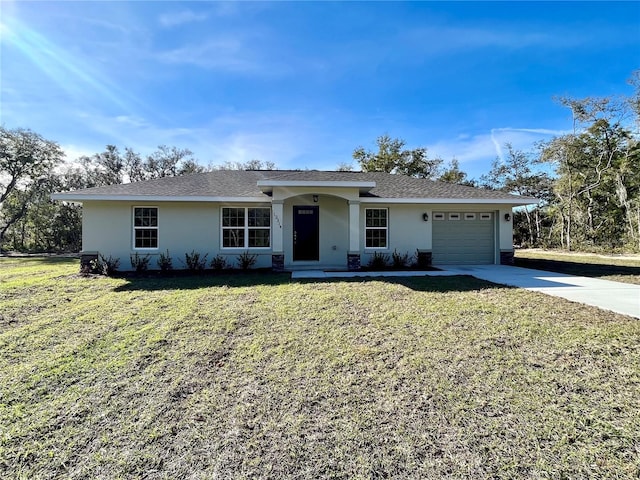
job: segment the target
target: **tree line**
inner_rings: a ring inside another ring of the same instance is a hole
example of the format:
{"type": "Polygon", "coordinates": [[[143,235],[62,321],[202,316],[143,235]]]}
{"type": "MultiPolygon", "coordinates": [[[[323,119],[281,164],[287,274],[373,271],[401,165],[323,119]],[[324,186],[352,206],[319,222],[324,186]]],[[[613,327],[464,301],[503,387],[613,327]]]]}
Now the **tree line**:
{"type": "MultiPolygon", "coordinates": [[[[455,158],[446,163],[441,158],[430,158],[425,147],[408,149],[403,140],[384,135],[377,138],[375,151],[359,147],[352,152],[360,171],[380,171],[512,193],[537,198],[540,204],[516,209],[514,213],[514,243],[519,246],[611,251],[616,250],[640,251],[640,71],[635,71],[630,82],[634,89],[632,96],[576,99],[560,97],[559,102],[571,111],[573,120],[569,133],[539,143],[533,151],[523,152],[506,143],[503,158],[496,159],[488,172],[477,179],[469,178],[455,158]]],[[[108,145],[104,152],[66,162],[60,145],[28,129],[7,129],[3,125],[0,129],[0,249],[28,252],[79,251],[81,247],[81,207],[70,203],[50,201],[50,193],[224,169],[276,169],[275,164],[258,160],[203,166],[188,149],[162,145],[152,154],[143,156],[131,149],[108,145]]],[[[337,170],[353,170],[351,165],[341,164],[337,170]]]]}

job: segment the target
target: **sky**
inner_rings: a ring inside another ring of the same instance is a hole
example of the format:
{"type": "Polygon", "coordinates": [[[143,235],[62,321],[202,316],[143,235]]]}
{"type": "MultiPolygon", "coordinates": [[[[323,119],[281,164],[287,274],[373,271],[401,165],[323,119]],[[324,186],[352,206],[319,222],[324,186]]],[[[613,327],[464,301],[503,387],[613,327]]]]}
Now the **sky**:
{"type": "Polygon", "coordinates": [[[148,155],[161,145],[189,148],[202,165],[212,165],[256,159],[275,163],[278,168],[332,170],[343,164],[354,164],[352,153],[359,145],[375,151],[375,139],[384,134],[405,140],[407,148],[426,147],[430,158],[455,159],[473,179],[487,172],[496,158],[501,158],[506,141],[527,152],[537,142],[572,130],[571,112],[553,100],[558,97],[630,95],[633,89],[625,82],[640,65],[640,2],[266,2],[24,1],[0,0],[0,123],[6,128],[28,128],[63,146],[69,160],[103,151],[108,143],[148,155]]]}

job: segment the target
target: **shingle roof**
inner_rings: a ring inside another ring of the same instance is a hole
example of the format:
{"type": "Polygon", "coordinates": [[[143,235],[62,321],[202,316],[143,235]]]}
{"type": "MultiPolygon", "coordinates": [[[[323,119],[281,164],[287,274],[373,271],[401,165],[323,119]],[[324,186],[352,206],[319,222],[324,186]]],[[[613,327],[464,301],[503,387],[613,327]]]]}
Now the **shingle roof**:
{"type": "Polygon", "coordinates": [[[175,177],[168,177],[133,183],[96,187],[73,192],[55,195],[56,200],[73,199],[72,197],[96,197],[131,196],[206,197],[269,198],[256,183],[261,180],[311,182],[375,182],[375,187],[362,194],[362,198],[415,199],[497,200],[506,201],[511,200],[515,204],[532,203],[532,199],[495,191],[381,172],[349,172],[308,170],[304,171],[250,171],[221,170],[175,177]]]}

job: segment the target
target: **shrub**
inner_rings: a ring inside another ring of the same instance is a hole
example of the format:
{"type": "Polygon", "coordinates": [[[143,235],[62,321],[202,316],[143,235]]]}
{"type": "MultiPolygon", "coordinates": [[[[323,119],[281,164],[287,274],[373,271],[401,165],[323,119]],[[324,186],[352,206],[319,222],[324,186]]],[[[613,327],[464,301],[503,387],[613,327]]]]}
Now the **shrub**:
{"type": "Polygon", "coordinates": [[[93,272],[107,276],[111,276],[116,273],[119,267],[120,261],[118,258],[113,258],[112,256],[106,257],[100,254],[97,259],[91,261],[90,264],[93,272]]]}
{"type": "Polygon", "coordinates": [[[223,256],[218,254],[213,258],[211,262],[211,266],[214,270],[219,271],[224,270],[222,269],[228,268],[227,259],[223,256]]]}
{"type": "Polygon", "coordinates": [[[141,256],[137,253],[133,254],[135,255],[130,255],[130,261],[132,268],[134,268],[137,273],[145,272],[148,268],[149,262],[151,257],[149,255],[141,256]]]}
{"type": "Polygon", "coordinates": [[[373,269],[381,269],[386,268],[389,262],[389,255],[377,252],[374,252],[373,256],[369,260],[368,266],[373,269]]]}
{"type": "Polygon", "coordinates": [[[257,261],[258,256],[255,254],[250,254],[247,250],[241,254],[237,256],[238,264],[242,270],[247,270],[254,266],[257,261]]]}
{"type": "Polygon", "coordinates": [[[392,260],[393,268],[399,269],[406,268],[409,263],[409,252],[402,254],[395,250],[392,254],[392,260]]]}
{"type": "Polygon", "coordinates": [[[202,257],[200,253],[193,250],[191,253],[185,253],[185,264],[188,270],[192,272],[196,272],[203,271],[206,267],[206,261],[208,254],[203,255],[202,257]]]}
{"type": "Polygon", "coordinates": [[[168,249],[167,248],[166,254],[162,253],[161,252],[157,261],[158,266],[162,272],[166,272],[171,270],[173,269],[172,260],[169,253],[168,249]]]}

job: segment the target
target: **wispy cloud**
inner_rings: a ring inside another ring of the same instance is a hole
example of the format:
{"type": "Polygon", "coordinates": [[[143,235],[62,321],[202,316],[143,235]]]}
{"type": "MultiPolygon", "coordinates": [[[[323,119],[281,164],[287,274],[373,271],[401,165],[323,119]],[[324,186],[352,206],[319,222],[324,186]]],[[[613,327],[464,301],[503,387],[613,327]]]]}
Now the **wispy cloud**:
{"type": "Polygon", "coordinates": [[[199,22],[207,20],[209,14],[203,13],[197,13],[190,10],[183,10],[181,11],[161,14],[158,19],[160,25],[166,28],[171,28],[194,22],[199,22]]]}
{"type": "Polygon", "coordinates": [[[174,49],[158,53],[157,58],[164,62],[172,64],[190,64],[204,68],[229,70],[236,71],[246,71],[252,69],[252,63],[247,60],[243,59],[243,45],[238,39],[232,38],[220,38],[218,39],[211,39],[199,44],[188,45],[174,49]]]}
{"type": "Polygon", "coordinates": [[[219,165],[229,162],[244,162],[255,159],[272,162],[281,168],[315,167],[303,163],[307,154],[314,149],[314,140],[315,128],[299,115],[273,112],[249,112],[234,114],[219,114],[208,122],[186,128],[174,125],[166,126],[154,123],[152,119],[123,116],[107,116],[86,112],[78,112],[75,121],[90,126],[90,132],[86,132],[84,138],[85,142],[81,145],[73,144],[63,145],[68,161],[72,161],[83,155],[90,155],[103,151],[106,144],[113,144],[122,149],[128,147],[144,156],[153,152],[159,144],[174,145],[181,148],[189,148],[202,165],[219,165]]]}
{"type": "Polygon", "coordinates": [[[265,58],[260,46],[261,42],[257,39],[250,39],[240,35],[234,36],[221,36],[214,38],[210,38],[198,44],[191,44],[157,53],[156,58],[161,62],[174,65],[190,65],[209,70],[214,70],[232,73],[269,75],[270,76],[277,76],[289,71],[290,67],[272,58],[265,58]]]}
{"type": "Polygon", "coordinates": [[[554,34],[535,30],[527,31],[526,26],[521,29],[505,28],[452,27],[433,25],[433,26],[410,29],[400,35],[400,42],[426,53],[439,54],[461,51],[470,51],[487,48],[518,49],[533,47],[569,48],[583,43],[584,39],[582,34],[563,35],[561,38],[554,34]]]}
{"type": "Polygon", "coordinates": [[[472,176],[486,173],[487,165],[493,160],[497,158],[503,161],[504,149],[505,144],[510,143],[514,148],[525,151],[534,150],[536,142],[567,133],[563,131],[545,128],[522,128],[502,127],[489,130],[491,131],[472,134],[462,134],[454,138],[442,140],[427,146],[431,157],[439,156],[447,161],[455,157],[472,176]]]}

